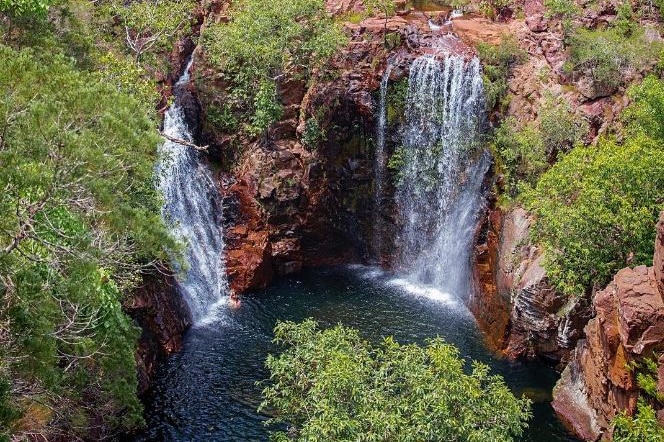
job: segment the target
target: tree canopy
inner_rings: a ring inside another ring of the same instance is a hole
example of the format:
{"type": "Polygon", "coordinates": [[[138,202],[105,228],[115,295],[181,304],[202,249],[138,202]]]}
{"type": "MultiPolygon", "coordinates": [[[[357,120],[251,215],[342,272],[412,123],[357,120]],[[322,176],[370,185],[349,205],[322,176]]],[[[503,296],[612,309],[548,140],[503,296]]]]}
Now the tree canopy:
{"type": "Polygon", "coordinates": [[[647,264],[651,262],[656,220],[664,205],[664,150],[661,137],[664,117],[656,112],[664,104],[664,82],[649,77],[642,85],[634,87],[629,92],[634,101],[625,113],[627,121],[627,137],[623,144],[611,139],[602,139],[597,146],[578,146],[542,176],[535,189],[525,195],[526,206],[537,216],[535,236],[544,246],[547,254],[546,265],[550,279],[565,293],[580,295],[594,286],[604,286],[618,270],[629,265],[647,264]]]}
{"type": "Polygon", "coordinates": [[[0,399],[0,435],[11,429],[17,434],[23,429],[11,420],[25,413],[38,416],[57,433],[104,436],[106,431],[132,427],[141,421],[141,406],[136,396],[135,348],[138,331],[121,309],[124,295],[136,285],[142,269],[156,259],[165,259],[164,245],[174,246],[159,216],[160,201],[152,184],[156,145],[160,141],[155,130],[155,121],[146,115],[143,105],[94,75],[76,70],[64,56],[0,47],[0,197],[0,399]]]}
{"type": "Polygon", "coordinates": [[[274,431],[273,440],[326,441],[356,440],[361,441],[509,441],[522,434],[530,415],[528,399],[517,399],[499,376],[491,375],[486,365],[474,361],[469,372],[457,349],[438,338],[430,340],[426,346],[402,345],[389,338],[376,346],[362,340],[357,330],[340,325],[321,331],[315,321],[307,320],[301,323],[279,322],[275,329],[275,342],[285,348],[279,356],[268,356],[266,364],[271,373],[270,383],[263,391],[264,401],[260,408],[276,416],[270,420],[271,424],[287,424],[293,427],[288,432],[274,431]]]}

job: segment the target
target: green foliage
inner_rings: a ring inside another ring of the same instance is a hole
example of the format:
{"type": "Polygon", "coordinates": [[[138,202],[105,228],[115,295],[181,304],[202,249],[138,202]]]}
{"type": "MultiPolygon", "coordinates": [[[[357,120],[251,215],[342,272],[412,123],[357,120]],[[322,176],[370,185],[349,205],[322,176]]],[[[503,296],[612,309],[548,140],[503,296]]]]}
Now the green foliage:
{"type": "Polygon", "coordinates": [[[13,18],[19,18],[42,19],[46,17],[50,2],[45,0],[0,0],[0,13],[5,14],[13,18]]]}
{"type": "Polygon", "coordinates": [[[625,111],[627,140],[622,144],[609,140],[601,140],[596,147],[578,147],[573,150],[543,176],[536,188],[525,196],[528,208],[537,215],[536,237],[544,245],[547,255],[546,267],[552,282],[565,293],[580,295],[590,288],[605,285],[616,271],[630,264],[637,265],[651,262],[657,215],[664,207],[664,151],[662,147],[664,120],[656,111],[664,105],[664,83],[660,80],[651,77],[628,92],[635,102],[625,111]]]}
{"type": "Polygon", "coordinates": [[[100,57],[98,61],[100,68],[96,72],[99,76],[101,81],[106,82],[116,87],[118,91],[133,97],[139,102],[145,104],[146,112],[151,112],[160,98],[152,81],[148,80],[148,75],[143,67],[132,62],[127,58],[119,56],[112,52],[108,52],[100,57]]]}
{"type": "Polygon", "coordinates": [[[530,125],[518,130],[517,120],[512,117],[505,120],[496,131],[493,138],[494,150],[500,160],[505,181],[507,195],[512,198],[516,197],[523,185],[534,185],[539,177],[548,168],[547,156],[539,129],[530,125]]]}
{"type": "Polygon", "coordinates": [[[563,293],[581,295],[589,288],[606,284],[616,271],[630,264],[645,264],[651,261],[654,227],[658,212],[664,208],[661,196],[664,191],[664,156],[661,144],[640,136],[623,145],[604,140],[596,147],[577,147],[544,175],[534,191],[527,193],[528,208],[537,215],[536,238],[544,244],[547,255],[546,267],[551,280],[563,293]]]}
{"type": "Polygon", "coordinates": [[[459,10],[463,11],[470,4],[470,0],[450,0],[446,3],[448,3],[450,7],[454,10],[459,10]]]}
{"type": "Polygon", "coordinates": [[[538,124],[530,124],[520,128],[516,119],[512,118],[507,118],[496,131],[493,137],[493,147],[502,167],[508,197],[514,198],[525,189],[535,185],[540,175],[555,161],[559,154],[567,152],[575,145],[580,142],[587,132],[587,124],[574,116],[568,103],[558,98],[549,97],[540,108],[538,124]]]}
{"type": "Polygon", "coordinates": [[[287,348],[278,356],[270,355],[266,363],[271,372],[270,383],[263,391],[264,400],[260,409],[269,409],[275,416],[269,423],[287,423],[295,428],[288,432],[273,432],[273,440],[324,441],[360,440],[369,441],[448,441],[453,440],[476,441],[509,441],[522,434],[529,416],[529,400],[515,398],[499,376],[491,375],[486,365],[474,361],[468,374],[457,349],[439,338],[430,340],[424,348],[414,344],[400,345],[389,337],[376,347],[361,339],[357,331],[340,325],[322,332],[312,319],[299,324],[281,321],[275,328],[275,342],[287,348]]]}
{"type": "Polygon", "coordinates": [[[119,0],[112,0],[109,6],[111,14],[115,15],[122,24],[127,46],[134,54],[137,63],[143,54],[155,48],[170,49],[168,45],[180,35],[184,35],[189,29],[195,5],[192,0],[143,0],[127,2],[119,0]]]}
{"type": "Polygon", "coordinates": [[[572,20],[580,14],[581,10],[573,0],[545,0],[544,5],[546,9],[545,16],[547,19],[556,18],[561,21],[564,39],[567,39],[572,30],[572,20]]]}
{"type": "Polygon", "coordinates": [[[565,68],[571,75],[586,75],[590,77],[596,90],[601,94],[610,94],[618,87],[622,85],[625,73],[630,70],[640,70],[646,67],[656,58],[658,49],[661,45],[646,42],[643,31],[635,32],[628,38],[617,27],[601,30],[594,30],[578,29],[570,37],[570,55],[565,68]]]}
{"type": "Polygon", "coordinates": [[[299,77],[306,80],[315,71],[321,68],[329,58],[345,40],[341,28],[326,11],[324,0],[282,0],[267,2],[259,0],[245,0],[234,3],[230,15],[230,23],[219,23],[206,29],[202,39],[211,63],[224,74],[231,84],[228,99],[232,104],[235,113],[249,116],[250,125],[249,132],[255,133],[265,130],[278,114],[276,109],[280,107],[275,90],[277,81],[284,76],[299,77]]]}
{"type": "Polygon", "coordinates": [[[256,135],[261,133],[274,122],[278,121],[282,113],[282,108],[278,100],[276,86],[276,82],[265,80],[260,83],[254,99],[254,113],[252,117],[252,122],[249,133],[256,135]]]}
{"type": "Polygon", "coordinates": [[[555,17],[560,18],[572,18],[580,12],[578,6],[571,0],[545,0],[544,5],[546,8],[545,18],[551,18],[555,17]]]}
{"type": "Polygon", "coordinates": [[[638,29],[638,23],[636,20],[635,14],[630,1],[625,1],[617,5],[617,15],[615,20],[612,25],[619,33],[625,37],[629,37],[638,29]]]}
{"type": "Polygon", "coordinates": [[[479,10],[481,14],[492,20],[496,20],[498,18],[507,10],[513,6],[512,0],[481,0],[479,4],[479,10]]]}
{"type": "Polygon", "coordinates": [[[587,123],[575,116],[568,102],[560,98],[548,97],[540,108],[539,115],[539,130],[544,149],[549,159],[553,162],[559,153],[565,153],[581,141],[588,131],[587,123]]]}
{"type": "Polygon", "coordinates": [[[509,103],[506,98],[508,90],[508,79],[513,66],[523,61],[525,57],[524,51],[520,49],[517,43],[512,36],[503,36],[499,45],[493,45],[486,43],[478,43],[477,47],[480,59],[483,65],[483,70],[484,86],[488,109],[495,109],[499,111],[505,110],[509,103]]]}
{"type": "Polygon", "coordinates": [[[8,380],[0,376],[0,441],[4,442],[9,440],[9,430],[11,422],[12,422],[20,416],[15,409],[10,403],[10,390],[11,386],[8,380]]]}
{"type": "Polygon", "coordinates": [[[659,442],[664,440],[664,428],[659,425],[656,414],[653,408],[644,401],[640,399],[637,405],[637,412],[635,416],[631,417],[624,414],[620,414],[614,419],[613,426],[613,438],[614,442],[659,442]]]}
{"type": "Polygon", "coordinates": [[[238,118],[234,114],[231,105],[224,103],[219,106],[213,105],[208,106],[207,110],[206,121],[210,124],[217,128],[227,132],[235,131],[239,126],[238,118]]]}
{"type": "Polygon", "coordinates": [[[160,201],[153,185],[155,146],[161,141],[154,130],[155,122],[146,115],[145,107],[96,75],[75,70],[64,56],[27,50],[16,51],[0,45],[0,188],[0,298],[0,369],[13,382],[27,382],[34,387],[11,401],[24,408],[37,399],[58,410],[56,428],[83,437],[90,426],[109,429],[134,427],[142,421],[141,406],[136,396],[135,344],[139,333],[122,311],[122,299],[135,286],[145,265],[156,259],[166,259],[165,247],[176,247],[159,218],[160,201]]]}
{"type": "Polygon", "coordinates": [[[391,16],[395,14],[396,10],[396,6],[394,0],[363,0],[366,12],[370,16],[379,14],[384,14],[387,16],[391,16]]]}
{"type": "Polygon", "coordinates": [[[390,33],[386,33],[385,36],[385,46],[388,50],[392,50],[398,48],[401,44],[401,34],[396,32],[392,32],[390,33]]]}
{"type": "Polygon", "coordinates": [[[409,83],[408,78],[403,78],[403,79],[389,83],[386,98],[386,114],[388,123],[393,124],[404,117],[408,93],[409,83]]]}
{"type": "Polygon", "coordinates": [[[628,91],[628,96],[632,100],[632,104],[623,112],[623,119],[626,124],[626,129],[627,135],[633,137],[641,135],[659,140],[664,140],[664,82],[654,76],[650,76],[645,78],[641,84],[631,87],[628,91]]]}
{"type": "Polygon", "coordinates": [[[317,148],[320,143],[326,139],[326,135],[323,129],[315,117],[310,117],[312,118],[307,119],[302,137],[302,142],[305,147],[309,150],[313,150],[317,148]]]}

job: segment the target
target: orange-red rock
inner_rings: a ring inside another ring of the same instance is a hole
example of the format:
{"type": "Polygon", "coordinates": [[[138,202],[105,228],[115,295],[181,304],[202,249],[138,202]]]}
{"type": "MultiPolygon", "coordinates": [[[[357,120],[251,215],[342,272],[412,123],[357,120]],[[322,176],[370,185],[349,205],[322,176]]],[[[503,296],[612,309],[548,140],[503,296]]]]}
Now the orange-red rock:
{"type": "MultiPolygon", "coordinates": [[[[664,350],[664,301],[658,286],[657,273],[653,267],[640,266],[619,271],[607,288],[597,293],[593,301],[596,315],[585,328],[586,338],[577,345],[574,357],[565,370],[555,389],[553,406],[561,417],[585,440],[609,439],[612,419],[621,411],[634,412],[639,395],[634,373],[629,364],[664,350]]],[[[660,228],[655,247],[655,262],[662,252],[664,233],[660,228]]],[[[660,357],[658,361],[659,367],[659,387],[664,392],[664,358],[660,357]]],[[[660,218],[660,227],[664,216],[663,212],[660,218]]]]}

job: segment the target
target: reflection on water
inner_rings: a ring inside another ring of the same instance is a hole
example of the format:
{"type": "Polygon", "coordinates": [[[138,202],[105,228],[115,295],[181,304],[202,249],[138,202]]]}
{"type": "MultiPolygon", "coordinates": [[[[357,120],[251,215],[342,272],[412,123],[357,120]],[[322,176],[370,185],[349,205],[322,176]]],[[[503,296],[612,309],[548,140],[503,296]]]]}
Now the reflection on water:
{"type": "Polygon", "coordinates": [[[365,338],[377,342],[385,335],[393,335],[398,341],[423,343],[429,337],[440,336],[459,347],[464,358],[484,361],[505,378],[515,393],[527,395],[537,402],[534,407],[535,416],[524,440],[540,442],[576,440],[567,436],[554,415],[548,402],[557,375],[551,368],[538,364],[523,364],[496,358],[487,352],[473,318],[461,303],[444,294],[402,283],[377,269],[355,266],[348,268],[336,268],[308,271],[297,277],[280,280],[264,291],[243,299],[238,307],[226,306],[220,314],[223,320],[191,329],[186,336],[184,351],[173,356],[157,375],[154,391],[146,406],[148,429],[137,441],[268,441],[267,431],[263,424],[266,418],[255,411],[260,401],[260,387],[255,384],[269,375],[262,364],[267,354],[276,350],[271,341],[273,327],[278,319],[299,321],[309,317],[315,318],[325,326],[342,323],[359,329],[365,338]]]}

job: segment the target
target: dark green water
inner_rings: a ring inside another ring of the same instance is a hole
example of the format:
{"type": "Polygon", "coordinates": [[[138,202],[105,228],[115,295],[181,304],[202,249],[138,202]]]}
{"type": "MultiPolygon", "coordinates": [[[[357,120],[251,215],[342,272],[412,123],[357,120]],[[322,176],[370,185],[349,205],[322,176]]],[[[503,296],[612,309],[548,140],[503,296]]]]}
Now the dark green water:
{"type": "Polygon", "coordinates": [[[260,389],[255,382],[266,378],[268,374],[263,365],[266,355],[276,350],[271,343],[273,327],[278,319],[298,321],[311,316],[326,325],[339,323],[358,328],[367,339],[377,341],[386,335],[393,335],[398,341],[422,343],[428,337],[441,336],[458,347],[465,358],[483,361],[504,377],[516,394],[525,393],[535,400],[534,416],[524,442],[575,441],[564,430],[556,419],[549,404],[551,390],[557,378],[555,371],[541,364],[523,364],[496,358],[488,352],[472,317],[463,304],[437,292],[424,293],[414,287],[400,285],[386,275],[366,267],[312,269],[299,276],[278,281],[266,290],[243,299],[240,305],[223,307],[218,313],[218,321],[191,329],[186,336],[184,351],[173,356],[157,375],[154,391],[146,404],[148,429],[137,441],[267,441],[267,431],[263,424],[266,418],[255,411],[260,401],[260,389]]]}

